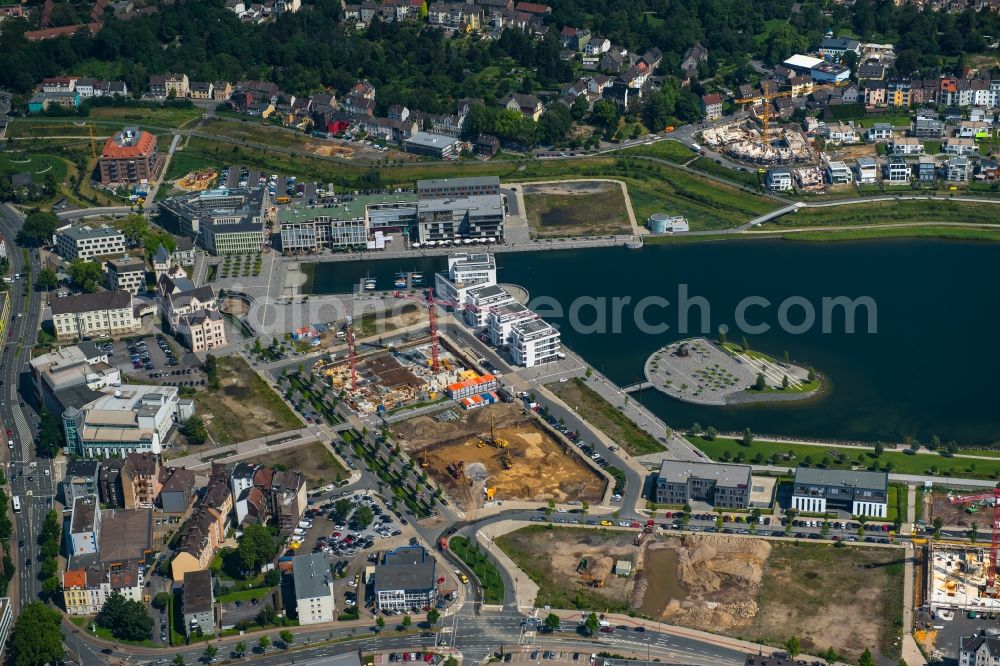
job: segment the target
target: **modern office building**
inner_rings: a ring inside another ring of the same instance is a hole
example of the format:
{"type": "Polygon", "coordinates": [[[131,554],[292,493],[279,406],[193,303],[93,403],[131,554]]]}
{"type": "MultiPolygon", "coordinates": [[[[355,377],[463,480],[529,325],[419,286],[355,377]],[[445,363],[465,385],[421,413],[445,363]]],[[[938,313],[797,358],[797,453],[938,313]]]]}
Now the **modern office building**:
{"type": "Polygon", "coordinates": [[[503,197],[498,194],[450,198],[419,198],[417,211],[418,223],[418,240],[422,244],[471,239],[499,241],[503,236],[503,229],[506,213],[503,197]]]}
{"type": "Polygon", "coordinates": [[[265,192],[263,188],[220,188],[173,197],[159,203],[159,223],[174,233],[194,238],[199,246],[215,255],[238,253],[260,252],[264,244],[265,192]]]}
{"type": "Polygon", "coordinates": [[[52,323],[58,339],[63,341],[91,337],[111,337],[133,333],[141,328],[141,322],[135,313],[132,300],[132,294],[127,291],[110,291],[72,296],[52,298],[51,303],[52,323]]]}
{"type": "Polygon", "coordinates": [[[135,183],[146,183],[154,178],[159,160],[157,145],[157,137],[148,132],[134,128],[127,128],[116,133],[108,139],[99,159],[100,180],[104,184],[135,183]]]}
{"type": "Polygon", "coordinates": [[[404,150],[409,153],[441,159],[447,158],[457,155],[462,143],[460,139],[454,137],[422,131],[412,132],[412,135],[404,141],[404,150]]]}
{"type": "Polygon", "coordinates": [[[297,252],[311,252],[323,249],[341,250],[356,249],[375,249],[372,235],[381,232],[385,234],[393,231],[408,232],[416,224],[417,198],[411,194],[401,193],[397,194],[357,196],[350,200],[328,205],[286,206],[279,209],[278,220],[280,227],[281,250],[286,253],[297,252]]]}
{"type": "Polygon", "coordinates": [[[137,296],[140,290],[145,291],[146,278],[145,262],[140,259],[125,256],[118,259],[107,260],[108,289],[112,291],[125,291],[137,296]]]}
{"type": "Polygon", "coordinates": [[[685,505],[695,501],[707,502],[718,508],[749,509],[751,488],[751,466],[745,465],[723,464],[674,460],[662,460],[655,484],[655,501],[659,504],[685,505]]]}
{"type": "Polygon", "coordinates": [[[406,611],[412,608],[419,609],[434,603],[436,595],[435,561],[432,555],[419,546],[409,546],[394,549],[385,553],[382,563],[375,567],[373,590],[378,609],[382,611],[406,611]]]}
{"type": "Polygon", "coordinates": [[[496,176],[485,176],[483,177],[475,177],[444,179],[428,179],[418,180],[416,184],[417,193],[420,198],[459,198],[471,196],[477,196],[496,195],[500,194],[500,179],[496,176]]]}
{"type": "Polygon", "coordinates": [[[515,364],[526,367],[530,367],[554,361],[562,356],[559,331],[543,320],[539,318],[532,321],[528,321],[514,325],[510,336],[510,347],[512,359],[515,364]]]}
{"type": "Polygon", "coordinates": [[[852,515],[880,518],[886,518],[888,514],[888,474],[883,472],[840,470],[800,467],[796,469],[791,507],[801,512],[822,513],[833,510],[848,512],[852,515]]]}
{"type": "Polygon", "coordinates": [[[100,351],[91,343],[84,342],[74,346],[64,347],[33,358],[30,362],[33,384],[40,404],[50,412],[60,414],[71,406],[78,408],[100,397],[99,390],[106,387],[116,387],[121,385],[121,374],[118,368],[109,364],[107,355],[100,351]]]}
{"type": "Polygon", "coordinates": [[[292,569],[297,615],[300,626],[329,622],[335,620],[335,606],[330,562],[325,553],[320,552],[312,554],[294,557],[292,569]]]}
{"type": "Polygon", "coordinates": [[[93,228],[85,225],[77,227],[69,227],[59,231],[56,235],[56,252],[66,260],[71,261],[75,259],[88,260],[98,257],[122,256],[126,250],[125,238],[122,233],[110,227],[93,228]]]}

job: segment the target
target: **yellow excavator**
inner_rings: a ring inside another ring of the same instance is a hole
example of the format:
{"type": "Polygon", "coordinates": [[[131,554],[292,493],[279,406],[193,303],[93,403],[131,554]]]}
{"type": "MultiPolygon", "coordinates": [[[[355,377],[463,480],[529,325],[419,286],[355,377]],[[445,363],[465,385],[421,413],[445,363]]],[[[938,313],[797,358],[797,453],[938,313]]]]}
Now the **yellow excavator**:
{"type": "Polygon", "coordinates": [[[496,437],[494,420],[491,416],[490,428],[490,432],[488,436],[480,436],[479,439],[478,448],[481,448],[485,446],[492,446],[501,449],[505,449],[509,447],[509,442],[505,439],[496,437]]]}

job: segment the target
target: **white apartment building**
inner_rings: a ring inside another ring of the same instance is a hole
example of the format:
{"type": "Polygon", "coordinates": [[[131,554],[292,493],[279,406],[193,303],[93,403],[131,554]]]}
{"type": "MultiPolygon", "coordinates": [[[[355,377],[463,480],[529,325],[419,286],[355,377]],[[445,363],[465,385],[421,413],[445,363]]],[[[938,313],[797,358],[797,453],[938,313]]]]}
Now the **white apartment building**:
{"type": "Polygon", "coordinates": [[[560,333],[551,325],[540,319],[515,325],[511,333],[511,352],[514,363],[527,367],[531,367],[556,360],[561,357],[560,333]]]}
{"type": "Polygon", "coordinates": [[[319,552],[294,558],[293,569],[293,576],[296,600],[296,607],[300,626],[331,622],[335,619],[335,607],[330,563],[325,553],[319,552]]]}
{"type": "Polygon", "coordinates": [[[140,290],[145,290],[145,264],[143,260],[126,256],[121,258],[107,261],[108,286],[111,291],[118,290],[125,291],[137,296],[140,290]]]}
{"type": "Polygon", "coordinates": [[[71,227],[58,232],[56,238],[56,250],[59,255],[68,260],[78,259],[87,260],[101,256],[121,256],[126,252],[125,236],[120,232],[110,227],[92,228],[84,225],[83,227],[71,227]]]}
{"type": "Polygon", "coordinates": [[[896,155],[919,155],[923,153],[924,149],[923,143],[918,138],[912,137],[901,137],[894,140],[891,145],[891,152],[896,155]]]}
{"type": "Polygon", "coordinates": [[[889,159],[885,166],[885,170],[884,177],[886,182],[893,183],[907,183],[910,181],[911,173],[910,167],[902,158],[894,157],[889,159]]]}
{"type": "Polygon", "coordinates": [[[435,274],[435,289],[438,299],[446,302],[456,308],[465,303],[467,292],[471,289],[496,284],[497,278],[495,258],[492,253],[457,253],[448,257],[448,265],[447,272],[435,274]]]}
{"type": "Polygon", "coordinates": [[[851,171],[843,161],[831,161],[827,167],[827,178],[829,183],[834,184],[850,184],[853,180],[853,175],[851,171]]]}
{"type": "Polygon", "coordinates": [[[109,337],[133,333],[141,328],[141,321],[135,314],[132,301],[132,294],[127,291],[110,291],[74,296],[53,298],[51,302],[52,321],[58,339],[63,341],[87,337],[109,337]]]}
{"type": "Polygon", "coordinates": [[[521,303],[516,302],[494,308],[489,313],[487,317],[487,327],[491,344],[499,348],[511,343],[511,336],[515,325],[537,319],[538,315],[521,303]]]}
{"type": "Polygon", "coordinates": [[[871,184],[876,182],[877,178],[877,164],[875,158],[858,158],[856,162],[856,179],[859,184],[871,184]]]}
{"type": "Polygon", "coordinates": [[[466,294],[465,304],[463,313],[466,323],[470,326],[476,328],[483,328],[487,326],[489,312],[495,308],[516,302],[514,298],[500,286],[493,284],[469,289],[466,294]]]}

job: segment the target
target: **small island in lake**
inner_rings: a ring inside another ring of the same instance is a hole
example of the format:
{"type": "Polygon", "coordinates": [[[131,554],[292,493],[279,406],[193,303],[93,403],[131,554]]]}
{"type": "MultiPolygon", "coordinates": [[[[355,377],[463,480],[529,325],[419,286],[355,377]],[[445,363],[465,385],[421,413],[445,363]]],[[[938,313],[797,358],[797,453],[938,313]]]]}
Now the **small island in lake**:
{"type": "Polygon", "coordinates": [[[701,405],[731,405],[758,402],[799,400],[815,396],[823,385],[816,373],[807,368],[786,361],[778,361],[764,354],[730,342],[717,343],[700,337],[674,342],[654,352],[646,361],[644,372],[647,383],[643,388],[654,388],[678,400],[701,405]]]}

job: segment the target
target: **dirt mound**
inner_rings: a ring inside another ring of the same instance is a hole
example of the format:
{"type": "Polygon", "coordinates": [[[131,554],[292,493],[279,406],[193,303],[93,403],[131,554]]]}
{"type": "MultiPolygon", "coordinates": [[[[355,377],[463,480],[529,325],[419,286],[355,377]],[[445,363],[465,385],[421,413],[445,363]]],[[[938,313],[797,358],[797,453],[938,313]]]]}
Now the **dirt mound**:
{"type": "Polygon", "coordinates": [[[613,569],[614,561],[611,557],[599,557],[588,566],[587,572],[596,579],[604,579],[608,577],[613,569]]]}
{"type": "Polygon", "coordinates": [[[681,541],[679,552],[678,581],[694,594],[720,591],[723,585],[729,587],[737,585],[746,589],[756,589],[760,584],[763,573],[763,566],[770,551],[770,545],[760,540],[731,537],[701,536],[686,536],[681,541]]]}

